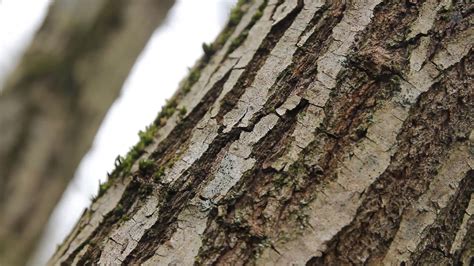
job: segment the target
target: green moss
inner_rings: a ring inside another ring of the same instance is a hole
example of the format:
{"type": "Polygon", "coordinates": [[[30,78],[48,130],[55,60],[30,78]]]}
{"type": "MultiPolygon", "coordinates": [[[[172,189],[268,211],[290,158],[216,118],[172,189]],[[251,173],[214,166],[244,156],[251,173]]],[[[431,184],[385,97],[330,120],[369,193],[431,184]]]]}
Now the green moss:
{"type": "Polygon", "coordinates": [[[244,13],[244,10],[242,10],[242,6],[250,1],[246,0],[239,0],[234,8],[231,10],[229,20],[229,25],[232,26],[236,26],[240,21],[244,13]]]}
{"type": "Polygon", "coordinates": [[[177,155],[172,159],[168,161],[165,165],[161,166],[155,171],[153,175],[153,180],[154,178],[155,182],[160,182],[162,177],[165,175],[165,170],[173,167],[173,166],[178,159],[179,156],[177,155]]]}
{"type": "Polygon", "coordinates": [[[193,84],[199,80],[201,74],[199,69],[193,69],[190,74],[189,79],[189,83],[193,84]]]}
{"type": "Polygon", "coordinates": [[[153,142],[154,137],[158,129],[156,125],[152,124],[145,129],[145,131],[139,131],[138,136],[139,134],[139,141],[136,145],[132,147],[125,157],[120,156],[120,155],[116,157],[115,164],[115,169],[112,174],[109,175],[109,178],[117,177],[118,173],[128,174],[132,167],[134,162],[143,154],[146,147],[153,142]]]}
{"type": "Polygon", "coordinates": [[[237,48],[244,42],[248,35],[248,30],[244,30],[239,36],[232,40],[232,41],[229,47],[228,53],[230,53],[234,51],[237,48]]]}
{"type": "Polygon", "coordinates": [[[142,142],[145,146],[150,144],[153,142],[154,134],[156,133],[157,129],[158,128],[154,125],[150,125],[152,126],[148,126],[145,131],[141,131],[141,129],[138,134],[140,138],[140,142],[142,142]]]}
{"type": "Polygon", "coordinates": [[[103,183],[99,183],[99,189],[97,198],[98,197],[102,196],[109,188],[110,188],[111,184],[110,182],[107,182],[103,183]]]}
{"type": "Polygon", "coordinates": [[[146,159],[141,159],[139,162],[139,170],[143,173],[145,173],[153,169],[154,162],[152,160],[146,159]]]}
{"type": "Polygon", "coordinates": [[[200,68],[196,67],[196,68],[191,69],[189,74],[188,77],[184,83],[183,88],[183,93],[185,94],[189,93],[189,92],[191,88],[199,79],[201,75],[201,73],[200,68]]]}
{"type": "Polygon", "coordinates": [[[159,116],[159,117],[163,117],[168,118],[172,116],[176,110],[177,102],[173,100],[169,100],[163,108],[159,116]]]}
{"type": "Polygon", "coordinates": [[[203,51],[206,57],[210,57],[215,53],[215,49],[213,48],[212,44],[203,43],[202,46],[203,51]]]}
{"type": "Polygon", "coordinates": [[[296,162],[289,167],[287,172],[282,172],[274,175],[273,181],[275,188],[279,189],[283,187],[291,187],[295,190],[299,190],[303,184],[306,177],[310,175],[310,169],[301,162],[296,162]]]}
{"type": "Polygon", "coordinates": [[[266,3],[265,3],[261,5],[259,9],[254,15],[251,20],[251,24],[253,25],[254,24],[261,18],[263,14],[263,10],[266,5],[266,3]]]}
{"type": "Polygon", "coordinates": [[[116,207],[114,211],[118,214],[120,215],[124,213],[124,209],[122,204],[120,202],[116,207]]]}
{"type": "Polygon", "coordinates": [[[176,111],[177,104],[176,100],[172,99],[170,101],[169,99],[157,117],[154,122],[154,124],[161,127],[165,125],[167,121],[176,111]]]}
{"type": "MultiPolygon", "coordinates": [[[[178,93],[170,100],[166,104],[158,115],[153,123],[143,131],[139,132],[140,141],[130,149],[126,156],[117,156],[115,163],[115,168],[109,176],[108,185],[103,186],[103,191],[108,188],[113,180],[121,176],[125,176],[129,174],[132,167],[136,160],[142,156],[146,147],[152,143],[159,128],[165,125],[170,117],[178,111],[178,116],[183,117],[188,111],[184,108],[177,110],[177,102],[183,98],[186,94],[190,92],[191,88],[199,79],[201,75],[201,71],[206,65],[209,58],[205,58],[199,61],[195,67],[191,69],[189,74],[178,90],[178,93]]],[[[250,0],[239,0],[237,4],[231,12],[229,22],[225,28],[217,38],[215,42],[211,44],[203,44],[203,50],[208,55],[213,53],[222,47],[231,35],[237,25],[248,8],[250,0]]],[[[172,166],[175,160],[172,160],[162,167],[158,168],[153,174],[154,180],[160,180],[164,173],[166,168],[172,166]]],[[[234,41],[234,47],[245,39],[241,38],[234,41]]],[[[254,17],[254,23],[262,15],[257,13],[254,17]]],[[[144,162],[142,162],[142,167],[146,168],[144,162]]]]}
{"type": "Polygon", "coordinates": [[[169,117],[170,117],[176,112],[176,108],[177,104],[176,100],[169,100],[163,108],[152,125],[148,126],[144,131],[139,131],[139,142],[134,146],[130,150],[125,157],[118,156],[115,161],[115,169],[110,176],[112,178],[116,177],[120,174],[125,175],[129,173],[134,162],[143,154],[146,147],[152,143],[157,132],[159,127],[164,125],[169,117]]]}
{"type": "Polygon", "coordinates": [[[139,195],[145,197],[149,195],[150,195],[153,190],[153,184],[147,183],[143,183],[139,188],[138,193],[139,191],[139,195]]]}
{"type": "Polygon", "coordinates": [[[153,173],[153,177],[154,181],[159,182],[161,181],[161,179],[165,174],[165,167],[161,167],[163,166],[159,167],[157,171],[155,171],[154,175],[153,173]]]}
{"type": "Polygon", "coordinates": [[[309,173],[308,172],[306,168],[305,165],[299,162],[292,164],[289,168],[288,172],[291,176],[296,177],[301,176],[305,176],[309,173]]]}
{"type": "Polygon", "coordinates": [[[181,119],[185,117],[184,116],[187,114],[187,110],[186,107],[183,106],[183,107],[179,109],[179,113],[178,114],[181,119]]]}
{"type": "Polygon", "coordinates": [[[393,75],[390,79],[390,83],[394,85],[396,87],[400,87],[401,83],[401,77],[397,75],[393,75]]]}
{"type": "Polygon", "coordinates": [[[216,40],[212,45],[212,49],[215,51],[219,50],[225,43],[230,37],[239,23],[243,16],[247,10],[248,9],[246,4],[250,3],[252,1],[248,0],[239,0],[234,8],[231,10],[228,23],[224,29],[219,35],[216,40]]]}
{"type": "Polygon", "coordinates": [[[230,46],[229,45],[229,50],[227,51],[227,55],[231,53],[236,49],[245,41],[248,36],[250,30],[261,17],[262,17],[264,9],[267,5],[267,1],[264,1],[259,7],[255,14],[253,15],[251,20],[250,22],[245,28],[240,35],[233,39],[230,46]]]}
{"type": "Polygon", "coordinates": [[[123,215],[125,216],[122,216],[121,221],[125,222],[126,221],[130,220],[131,218],[131,217],[127,215],[123,215]]]}
{"type": "Polygon", "coordinates": [[[232,33],[232,31],[228,30],[224,30],[217,38],[215,43],[213,44],[217,47],[220,47],[224,45],[227,40],[228,40],[232,33]]]}

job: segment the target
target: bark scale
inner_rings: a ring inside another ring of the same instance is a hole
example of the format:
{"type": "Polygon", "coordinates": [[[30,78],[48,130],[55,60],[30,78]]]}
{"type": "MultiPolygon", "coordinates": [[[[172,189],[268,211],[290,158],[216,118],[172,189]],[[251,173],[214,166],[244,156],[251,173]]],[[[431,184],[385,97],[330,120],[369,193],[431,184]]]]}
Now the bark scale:
{"type": "Polygon", "coordinates": [[[89,149],[98,128],[108,109],[119,94],[123,83],[135,61],[156,28],[164,20],[173,0],[156,0],[134,1],[100,0],[72,1],[60,0],[53,3],[45,20],[16,70],[9,79],[0,97],[0,265],[23,265],[31,254],[49,216],[72,177],[81,159],[89,149]]]}
{"type": "Polygon", "coordinates": [[[218,264],[298,265],[337,264],[390,264],[469,263],[473,257],[474,159],[474,91],[472,86],[474,29],[472,25],[472,5],[461,1],[393,1],[243,0],[232,13],[229,25],[215,43],[205,49],[206,55],[148,131],[152,139],[144,138],[126,158],[118,160],[117,167],[107,184],[51,260],[50,264],[73,264],[98,263],[106,265],[125,264],[165,265],[218,264]]]}

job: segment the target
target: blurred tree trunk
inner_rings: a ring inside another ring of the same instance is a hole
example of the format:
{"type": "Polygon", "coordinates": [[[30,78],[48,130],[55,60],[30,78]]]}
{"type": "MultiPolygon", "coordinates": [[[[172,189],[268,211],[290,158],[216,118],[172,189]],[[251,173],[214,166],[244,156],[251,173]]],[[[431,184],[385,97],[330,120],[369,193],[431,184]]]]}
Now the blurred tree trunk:
{"type": "Polygon", "coordinates": [[[0,265],[23,264],[31,253],[40,234],[49,216],[72,177],[81,159],[89,149],[100,124],[108,109],[119,94],[123,83],[138,56],[156,28],[164,19],[174,0],[146,0],[140,1],[102,0],[72,1],[60,0],[53,3],[45,20],[16,70],[9,79],[0,99],[0,265]]]}
{"type": "Polygon", "coordinates": [[[473,128],[474,118],[472,5],[456,1],[383,1],[243,0],[232,12],[228,26],[212,45],[203,45],[205,54],[170,102],[126,157],[117,159],[117,167],[106,184],[101,186],[99,195],[51,260],[51,264],[71,264],[134,265],[140,263],[151,265],[234,264],[280,265],[327,264],[446,264],[469,263],[473,254],[474,216],[473,128]]]}

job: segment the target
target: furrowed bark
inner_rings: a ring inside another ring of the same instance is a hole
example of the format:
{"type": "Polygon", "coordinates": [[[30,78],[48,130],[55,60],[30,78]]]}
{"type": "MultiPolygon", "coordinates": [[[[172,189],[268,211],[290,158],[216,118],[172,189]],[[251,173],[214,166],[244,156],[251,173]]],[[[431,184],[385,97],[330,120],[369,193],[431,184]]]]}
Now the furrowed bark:
{"type": "Polygon", "coordinates": [[[289,1],[241,1],[238,8],[243,16],[238,24],[231,19],[223,34],[230,36],[225,43],[220,39],[211,47],[217,47],[212,56],[203,58],[195,69],[200,71],[200,78],[188,89],[180,89],[173,100],[175,110],[186,110],[186,114],[166,110],[155,123],[154,140],[132,164],[130,173],[120,166],[109,181],[109,187],[84,214],[76,227],[51,260],[51,264],[69,263],[134,264],[156,265],[227,264],[297,265],[310,264],[413,264],[470,262],[472,255],[472,217],[474,124],[472,46],[474,35],[472,28],[472,5],[463,2],[439,1],[289,1]]]}
{"type": "Polygon", "coordinates": [[[173,3],[172,0],[120,1],[112,0],[76,1],[60,1],[53,2],[45,20],[16,70],[8,80],[0,97],[0,265],[23,265],[33,250],[37,240],[49,216],[72,177],[77,166],[90,147],[101,122],[108,109],[119,94],[123,83],[139,54],[158,25],[164,21],[167,12],[173,3]]]}

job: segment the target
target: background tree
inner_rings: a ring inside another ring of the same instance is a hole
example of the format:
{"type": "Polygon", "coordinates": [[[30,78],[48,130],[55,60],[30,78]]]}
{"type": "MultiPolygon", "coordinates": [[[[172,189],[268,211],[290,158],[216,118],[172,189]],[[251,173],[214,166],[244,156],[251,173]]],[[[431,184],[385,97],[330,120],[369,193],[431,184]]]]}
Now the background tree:
{"type": "Polygon", "coordinates": [[[174,0],[121,1],[109,0],[65,1],[59,0],[53,3],[45,20],[16,70],[8,81],[0,98],[0,265],[24,264],[34,249],[37,240],[50,214],[73,175],[81,159],[88,150],[106,112],[118,95],[124,81],[139,54],[156,28],[164,19],[174,0]]]}

